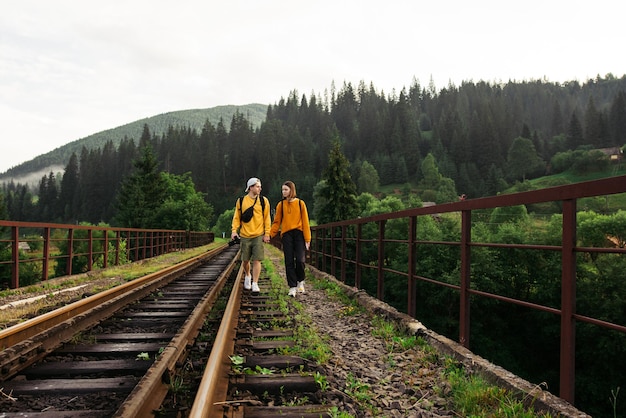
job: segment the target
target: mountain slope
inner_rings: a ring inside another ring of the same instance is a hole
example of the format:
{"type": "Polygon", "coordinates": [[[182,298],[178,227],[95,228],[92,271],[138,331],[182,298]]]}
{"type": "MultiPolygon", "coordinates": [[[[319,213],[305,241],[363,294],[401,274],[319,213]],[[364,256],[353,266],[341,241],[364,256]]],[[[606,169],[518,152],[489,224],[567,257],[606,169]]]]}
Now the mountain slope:
{"type": "Polygon", "coordinates": [[[265,119],[268,106],[263,104],[249,104],[240,106],[230,105],[220,106],[204,109],[193,109],[170,112],[142,119],[114,128],[99,132],[81,139],[76,140],[14,167],[0,174],[0,182],[13,180],[17,182],[26,183],[31,182],[25,179],[34,177],[36,181],[51,171],[56,172],[63,170],[73,152],[80,156],[81,148],[93,149],[101,147],[109,140],[117,147],[125,137],[134,139],[137,144],[143,130],[143,126],[147,124],[151,133],[159,135],[165,132],[171,126],[176,127],[180,126],[189,127],[200,132],[206,121],[216,126],[221,118],[228,131],[233,116],[237,111],[245,116],[254,128],[258,128],[265,119]]]}

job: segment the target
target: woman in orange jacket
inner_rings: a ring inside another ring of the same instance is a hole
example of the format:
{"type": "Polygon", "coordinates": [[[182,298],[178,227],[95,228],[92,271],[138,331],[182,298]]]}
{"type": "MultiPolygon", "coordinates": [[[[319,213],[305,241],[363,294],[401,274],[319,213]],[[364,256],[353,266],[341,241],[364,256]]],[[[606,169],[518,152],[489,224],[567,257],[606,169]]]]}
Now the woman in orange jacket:
{"type": "Polygon", "coordinates": [[[310,249],[311,233],[307,208],[305,203],[297,197],[295,184],[291,181],[285,181],[282,186],[282,193],[283,199],[276,205],[275,217],[270,232],[270,236],[275,236],[280,231],[283,250],[287,281],[290,288],[289,295],[295,297],[297,292],[304,293],[305,269],[306,251],[310,249]]]}

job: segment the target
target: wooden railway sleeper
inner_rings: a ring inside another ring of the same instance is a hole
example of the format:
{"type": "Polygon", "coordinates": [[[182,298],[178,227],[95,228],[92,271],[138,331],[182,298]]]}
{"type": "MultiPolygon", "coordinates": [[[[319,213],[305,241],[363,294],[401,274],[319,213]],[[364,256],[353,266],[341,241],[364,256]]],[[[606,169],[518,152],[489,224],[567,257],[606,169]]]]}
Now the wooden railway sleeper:
{"type": "MultiPolygon", "coordinates": [[[[129,290],[125,292],[114,288],[71,304],[52,312],[42,315],[49,318],[62,317],[67,318],[42,331],[43,323],[39,326],[40,332],[19,341],[13,341],[19,337],[19,333],[12,334],[12,329],[3,330],[0,334],[7,336],[3,340],[3,344],[11,344],[0,352],[0,382],[9,379],[28,366],[40,360],[55,349],[71,339],[76,333],[92,327],[103,320],[111,316],[122,307],[134,300],[138,300],[146,296],[166,283],[200,265],[207,257],[196,257],[165,270],[170,274],[161,276],[157,274],[149,275],[159,278],[153,282],[147,281],[147,276],[137,280],[141,285],[135,287],[129,282],[118,287],[129,290]],[[98,304],[100,299],[106,298],[108,293],[117,295],[105,303],[98,304]],[[83,305],[95,306],[87,310],[81,310],[83,305]],[[74,308],[81,313],[72,316],[74,308]]],[[[15,326],[26,330],[28,323],[40,321],[38,317],[15,326]]]]}

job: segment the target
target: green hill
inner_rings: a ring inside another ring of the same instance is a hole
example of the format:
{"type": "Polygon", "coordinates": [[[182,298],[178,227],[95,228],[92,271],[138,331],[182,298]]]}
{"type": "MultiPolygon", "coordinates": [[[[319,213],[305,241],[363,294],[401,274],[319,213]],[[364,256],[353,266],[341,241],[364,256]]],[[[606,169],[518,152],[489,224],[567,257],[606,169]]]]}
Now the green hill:
{"type": "Polygon", "coordinates": [[[0,182],[12,179],[17,180],[33,177],[37,179],[51,171],[56,172],[63,169],[74,151],[79,156],[82,148],[93,149],[101,147],[109,140],[117,147],[123,138],[133,138],[137,143],[143,131],[143,127],[146,123],[152,133],[159,135],[165,132],[170,126],[179,127],[188,127],[200,132],[207,119],[212,125],[217,125],[221,118],[228,131],[233,116],[237,111],[245,116],[254,128],[258,128],[265,119],[268,105],[260,104],[249,104],[240,106],[230,105],[221,106],[205,109],[193,109],[170,112],[142,119],[114,128],[99,132],[81,139],[76,140],[69,143],[12,168],[0,175],[0,182]]]}

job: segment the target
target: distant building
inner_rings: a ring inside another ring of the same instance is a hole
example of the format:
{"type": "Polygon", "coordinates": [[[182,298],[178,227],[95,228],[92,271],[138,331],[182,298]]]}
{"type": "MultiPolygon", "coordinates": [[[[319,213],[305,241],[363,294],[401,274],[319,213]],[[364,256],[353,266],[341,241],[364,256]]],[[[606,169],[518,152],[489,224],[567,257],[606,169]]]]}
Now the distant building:
{"type": "Polygon", "coordinates": [[[608,157],[611,162],[616,161],[621,161],[623,158],[623,152],[621,148],[619,147],[612,147],[608,148],[601,148],[597,150],[601,152],[608,157]]]}

